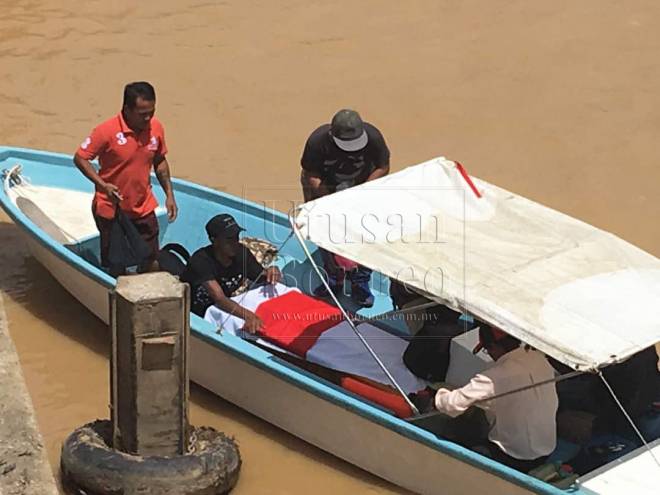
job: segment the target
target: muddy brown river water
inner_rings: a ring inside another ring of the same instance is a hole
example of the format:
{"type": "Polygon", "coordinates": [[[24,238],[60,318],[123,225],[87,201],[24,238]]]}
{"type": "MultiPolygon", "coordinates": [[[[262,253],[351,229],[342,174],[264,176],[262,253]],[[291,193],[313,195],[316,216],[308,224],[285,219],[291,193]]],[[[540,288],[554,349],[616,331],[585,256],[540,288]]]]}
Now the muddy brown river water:
{"type": "MultiPolygon", "coordinates": [[[[393,170],[440,155],[460,160],[474,175],[610,231],[660,257],[660,29],[660,3],[637,0],[530,1],[350,0],[225,1],[163,0],[158,2],[34,0],[0,0],[0,144],[72,153],[93,126],[120,109],[123,84],[135,80],[150,80],[158,94],[157,114],[165,126],[174,176],[258,200],[298,200],[299,156],[308,133],[342,107],[354,107],[381,129],[391,149],[393,170]]],[[[58,284],[26,251],[17,229],[0,213],[0,288],[5,294],[8,317],[53,466],[58,466],[60,443],[70,431],[93,418],[108,416],[108,331],[58,284]]],[[[192,388],[191,421],[220,428],[238,438],[245,461],[236,494],[401,493],[405,492],[287,434],[196,386],[192,388]]]]}

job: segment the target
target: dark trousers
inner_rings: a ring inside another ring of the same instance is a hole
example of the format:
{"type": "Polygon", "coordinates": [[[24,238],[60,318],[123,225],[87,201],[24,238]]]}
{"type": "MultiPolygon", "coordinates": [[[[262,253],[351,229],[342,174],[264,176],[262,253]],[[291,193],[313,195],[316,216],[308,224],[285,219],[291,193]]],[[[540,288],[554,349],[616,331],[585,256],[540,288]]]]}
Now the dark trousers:
{"type": "MultiPolygon", "coordinates": [[[[154,212],[143,217],[130,220],[136,228],[138,232],[150,248],[151,254],[140,271],[144,271],[145,267],[149,266],[156,260],[159,249],[159,227],[157,218],[154,212]]],[[[104,268],[109,268],[109,263],[108,258],[110,243],[110,233],[114,219],[107,219],[103,217],[97,216],[93,209],[94,219],[100,234],[100,254],[101,266],[104,268]]]]}
{"type": "Polygon", "coordinates": [[[524,473],[527,473],[533,469],[540,466],[546,462],[548,456],[544,456],[531,460],[523,460],[515,458],[505,453],[499,446],[490,441],[486,443],[472,448],[477,452],[493,459],[500,463],[524,473]]]}
{"type": "Polygon", "coordinates": [[[442,415],[433,417],[433,424],[424,426],[424,428],[472,450],[519,471],[526,473],[546,462],[547,456],[531,460],[521,460],[508,455],[498,446],[488,439],[489,427],[483,410],[473,406],[460,416],[453,418],[442,415]]]}

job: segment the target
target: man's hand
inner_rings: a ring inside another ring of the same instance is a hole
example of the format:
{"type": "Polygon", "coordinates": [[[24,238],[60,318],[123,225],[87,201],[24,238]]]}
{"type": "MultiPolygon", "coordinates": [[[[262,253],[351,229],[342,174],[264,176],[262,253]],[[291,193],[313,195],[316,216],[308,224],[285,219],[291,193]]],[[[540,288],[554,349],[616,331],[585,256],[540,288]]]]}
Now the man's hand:
{"type": "Polygon", "coordinates": [[[366,182],[367,182],[378,179],[387,175],[388,175],[390,169],[389,164],[381,166],[380,166],[374,169],[367,179],[366,178],[366,182]]]}
{"type": "Polygon", "coordinates": [[[166,197],[165,205],[167,210],[168,218],[168,222],[174,222],[178,215],[178,207],[174,198],[173,195],[166,197]]]}
{"type": "Polygon", "coordinates": [[[278,283],[281,279],[282,275],[280,271],[277,267],[271,266],[265,270],[265,275],[266,281],[270,284],[274,284],[278,283]]]}
{"type": "Polygon", "coordinates": [[[303,169],[301,173],[301,183],[303,190],[304,200],[307,202],[329,194],[330,192],[328,186],[322,182],[322,178],[312,174],[303,169]]]}
{"type": "Polygon", "coordinates": [[[123,196],[121,195],[118,187],[110,183],[104,182],[102,186],[101,186],[103,191],[106,195],[112,202],[116,204],[123,200],[123,196]]]}
{"type": "Polygon", "coordinates": [[[407,394],[409,398],[421,414],[427,413],[435,410],[434,401],[434,394],[432,389],[428,388],[423,390],[416,393],[407,394]]]}
{"type": "Polygon", "coordinates": [[[264,323],[256,314],[249,312],[246,316],[244,321],[244,325],[242,329],[252,334],[255,334],[262,330],[264,323]]]}

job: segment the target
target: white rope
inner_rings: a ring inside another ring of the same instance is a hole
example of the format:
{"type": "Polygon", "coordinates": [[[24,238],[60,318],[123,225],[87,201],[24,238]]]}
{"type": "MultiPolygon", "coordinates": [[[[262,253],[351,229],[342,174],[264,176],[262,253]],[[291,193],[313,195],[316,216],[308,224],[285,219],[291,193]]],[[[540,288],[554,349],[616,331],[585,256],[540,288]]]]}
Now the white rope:
{"type": "Polygon", "coordinates": [[[351,318],[340,303],[313,258],[291,214],[289,214],[289,221],[293,231],[299,243],[310,263],[336,305],[351,328],[356,335],[386,375],[388,379],[407,403],[415,416],[419,415],[419,411],[406,394],[368,343],[359,331],[351,318]]]}
{"type": "Polygon", "coordinates": [[[426,309],[430,307],[438,306],[439,303],[432,301],[428,301],[414,306],[392,310],[381,314],[369,317],[363,317],[357,314],[355,320],[360,322],[379,321],[393,316],[406,314],[414,312],[422,309],[426,309]]]}
{"type": "Polygon", "coordinates": [[[625,417],[632,427],[635,432],[642,442],[644,446],[651,456],[655,462],[658,467],[660,467],[660,461],[656,457],[653,451],[650,447],[645,439],[621,403],[613,390],[610,385],[605,378],[601,370],[599,370],[598,374],[608,390],[617,405],[623,413],[625,417]]]}

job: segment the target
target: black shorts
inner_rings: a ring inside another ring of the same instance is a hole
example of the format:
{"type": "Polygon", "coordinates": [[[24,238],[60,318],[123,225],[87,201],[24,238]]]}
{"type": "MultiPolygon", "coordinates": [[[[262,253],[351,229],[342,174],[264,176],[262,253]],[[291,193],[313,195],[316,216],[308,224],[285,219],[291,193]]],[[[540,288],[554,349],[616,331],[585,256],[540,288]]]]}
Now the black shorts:
{"type": "MultiPolygon", "coordinates": [[[[150,248],[150,254],[147,263],[150,263],[156,260],[159,249],[159,227],[157,218],[154,212],[143,217],[130,219],[140,235],[150,248]]],[[[94,214],[94,219],[97,227],[100,233],[100,245],[101,267],[109,267],[108,257],[109,249],[110,232],[114,220],[100,217],[94,214]]]]}

